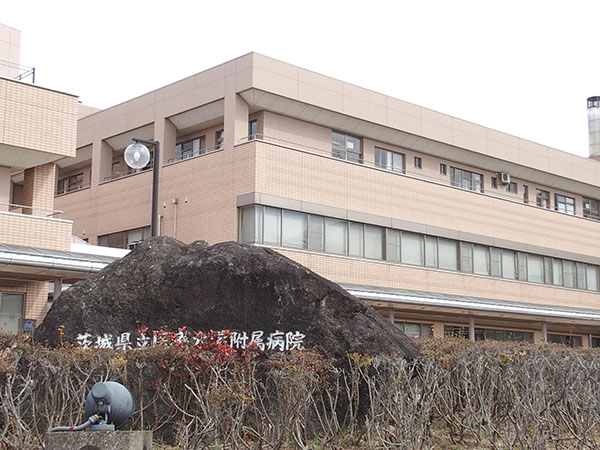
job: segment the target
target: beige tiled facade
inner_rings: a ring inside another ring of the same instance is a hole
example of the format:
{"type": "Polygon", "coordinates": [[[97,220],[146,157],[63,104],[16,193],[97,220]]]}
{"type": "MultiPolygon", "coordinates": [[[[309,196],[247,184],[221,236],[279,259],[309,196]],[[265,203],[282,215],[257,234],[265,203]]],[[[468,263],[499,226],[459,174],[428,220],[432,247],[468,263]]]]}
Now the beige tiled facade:
{"type": "MultiPolygon", "coordinates": [[[[13,64],[19,64],[20,32],[0,24],[0,102],[0,244],[44,250],[70,250],[72,231],[72,222],[61,217],[61,213],[55,209],[54,200],[58,167],[55,162],[66,157],[75,157],[76,151],[77,97],[12,79],[19,73],[14,73],[13,64]]],[[[20,272],[9,264],[1,264],[0,269],[0,330],[17,330],[20,319],[42,320],[47,309],[48,283],[43,275],[32,276],[20,272]]]]}
{"type": "Polygon", "coordinates": [[[344,284],[481,301],[491,309],[484,310],[440,304],[433,306],[382,299],[371,301],[384,314],[400,324],[427,324],[435,335],[443,335],[450,326],[508,330],[530,333],[537,342],[552,334],[579,338],[582,345],[590,345],[600,333],[600,296],[597,285],[600,245],[595,239],[600,227],[596,216],[583,217],[590,199],[600,199],[600,167],[597,161],[575,156],[389,97],[291,65],[252,53],[103,111],[83,117],[78,123],[76,157],[57,162],[60,186],[72,186],[55,198],[55,205],[73,225],[74,234],[93,243],[116,234],[150,226],[152,170],[127,174],[122,153],[133,137],[161,142],[159,198],[160,234],[189,242],[202,238],[210,243],[241,239],[241,210],[256,205],[351,223],[384,231],[386,237],[395,231],[458,243],[461,259],[465,248],[512,253],[520,264],[544,263],[546,281],[507,278],[465,271],[462,266],[452,270],[394,260],[386,255],[371,258],[332,254],[324,249],[290,248],[282,241],[269,245],[332,280],[344,284]],[[332,151],[332,133],[358,138],[361,148],[357,161],[337,158],[332,151]],[[578,287],[550,283],[550,270],[563,262],[579,269],[578,287]],[[377,165],[376,148],[403,155],[404,168],[400,173],[377,165]],[[454,169],[482,177],[482,190],[455,187],[454,169]],[[537,207],[536,190],[549,192],[549,207],[537,207]],[[515,186],[499,182],[500,172],[509,173],[515,186]],[[532,309],[529,313],[509,311],[511,305],[532,309]],[[185,144],[202,146],[202,151],[183,151],[185,144]],[[564,198],[570,199],[572,209],[562,212],[564,198]],[[248,124],[256,120],[252,137],[248,124]],[[222,129],[222,146],[216,139],[222,129]],[[589,315],[578,320],[573,314],[589,315]]]}

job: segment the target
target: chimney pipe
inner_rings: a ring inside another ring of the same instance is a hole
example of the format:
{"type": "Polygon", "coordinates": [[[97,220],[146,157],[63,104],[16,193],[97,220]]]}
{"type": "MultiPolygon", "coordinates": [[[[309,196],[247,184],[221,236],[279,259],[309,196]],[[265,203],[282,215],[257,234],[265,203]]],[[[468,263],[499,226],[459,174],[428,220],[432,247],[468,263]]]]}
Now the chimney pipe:
{"type": "Polygon", "coordinates": [[[594,96],[587,99],[588,122],[589,138],[589,158],[596,158],[600,157],[600,96],[594,96]]]}

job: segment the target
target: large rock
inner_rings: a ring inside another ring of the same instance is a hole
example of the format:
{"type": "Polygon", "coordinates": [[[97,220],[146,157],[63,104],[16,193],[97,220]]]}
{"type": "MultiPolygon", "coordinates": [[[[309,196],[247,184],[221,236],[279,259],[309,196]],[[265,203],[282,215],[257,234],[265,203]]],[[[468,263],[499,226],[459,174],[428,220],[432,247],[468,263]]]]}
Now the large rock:
{"type": "Polygon", "coordinates": [[[88,332],[94,336],[109,333],[116,336],[125,331],[136,331],[140,325],[155,329],[163,327],[173,330],[183,326],[196,330],[264,331],[266,335],[275,331],[299,331],[305,335],[304,347],[337,360],[344,358],[349,351],[364,354],[394,354],[411,358],[417,356],[419,350],[410,339],[373,309],[338,286],[297,263],[270,249],[230,242],[209,246],[201,241],[188,245],[170,238],[161,237],[147,240],[121,260],[115,262],[94,276],[71,287],[56,300],[45,319],[35,332],[35,340],[53,345],[60,344],[58,328],[64,325],[62,341],[75,342],[78,333],[88,332]]]}

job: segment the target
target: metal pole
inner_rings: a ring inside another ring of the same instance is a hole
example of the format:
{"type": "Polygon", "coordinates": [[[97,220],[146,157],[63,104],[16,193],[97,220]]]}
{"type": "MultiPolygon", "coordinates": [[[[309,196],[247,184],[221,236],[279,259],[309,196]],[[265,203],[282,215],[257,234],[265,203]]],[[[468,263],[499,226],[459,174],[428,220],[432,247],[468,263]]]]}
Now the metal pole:
{"type": "Polygon", "coordinates": [[[159,169],[160,149],[160,145],[158,141],[154,141],[154,150],[153,178],[152,197],[152,209],[151,232],[151,236],[153,237],[157,236],[158,226],[157,227],[158,217],[158,201],[159,169]]]}
{"type": "Polygon", "coordinates": [[[160,145],[158,141],[145,140],[137,138],[132,138],[133,141],[154,146],[153,175],[152,198],[151,234],[152,237],[158,236],[158,195],[159,173],[160,145]]]}
{"type": "Polygon", "coordinates": [[[548,341],[547,324],[546,322],[542,322],[542,341],[545,343],[549,342],[548,341]]]}
{"type": "Polygon", "coordinates": [[[469,340],[474,341],[475,341],[475,332],[474,317],[472,316],[470,316],[469,321],[469,330],[468,328],[469,336],[469,340]]]}

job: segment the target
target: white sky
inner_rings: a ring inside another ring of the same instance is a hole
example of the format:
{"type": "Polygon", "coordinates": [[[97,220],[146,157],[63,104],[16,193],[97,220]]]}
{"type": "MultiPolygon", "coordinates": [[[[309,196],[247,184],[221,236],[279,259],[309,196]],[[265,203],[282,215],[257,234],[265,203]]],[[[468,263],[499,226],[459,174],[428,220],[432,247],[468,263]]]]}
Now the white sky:
{"type": "Polygon", "coordinates": [[[600,1],[479,0],[299,1],[282,0],[208,1],[105,0],[101,1],[33,0],[3,1],[0,10],[0,23],[22,30],[21,63],[36,67],[36,84],[79,95],[84,104],[105,108],[249,52],[254,51],[370,89],[514,135],[583,156],[588,154],[586,98],[600,93],[600,1]]]}

